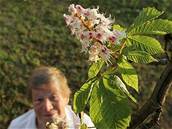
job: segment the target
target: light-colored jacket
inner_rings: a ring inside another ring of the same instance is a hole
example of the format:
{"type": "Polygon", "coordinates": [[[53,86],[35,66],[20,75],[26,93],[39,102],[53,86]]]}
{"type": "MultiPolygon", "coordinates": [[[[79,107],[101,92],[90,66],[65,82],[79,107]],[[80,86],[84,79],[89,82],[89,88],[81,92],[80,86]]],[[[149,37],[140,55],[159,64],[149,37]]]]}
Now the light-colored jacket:
{"type": "MultiPolygon", "coordinates": [[[[33,109],[30,110],[22,115],[11,121],[10,126],[9,125],[8,129],[37,129],[36,124],[36,117],[35,113],[33,109]]],[[[69,127],[69,129],[78,129],[80,124],[80,118],[72,111],[71,106],[68,105],[65,109],[66,115],[67,123],[69,127]]],[[[83,123],[84,123],[89,127],[94,127],[94,125],[90,118],[87,114],[84,114],[83,117],[83,123]]],[[[91,129],[95,129],[97,128],[93,128],[91,129]]]]}

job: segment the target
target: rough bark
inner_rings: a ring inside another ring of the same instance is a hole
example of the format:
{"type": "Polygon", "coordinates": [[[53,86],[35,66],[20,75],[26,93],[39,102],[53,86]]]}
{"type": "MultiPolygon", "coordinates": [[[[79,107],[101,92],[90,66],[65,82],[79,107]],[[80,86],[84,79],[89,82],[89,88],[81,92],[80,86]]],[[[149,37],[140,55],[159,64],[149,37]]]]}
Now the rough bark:
{"type": "MultiPolygon", "coordinates": [[[[128,129],[135,129],[145,121],[147,117],[153,114],[152,120],[148,123],[147,124],[146,126],[149,128],[153,126],[158,122],[161,115],[162,106],[164,103],[169,89],[172,85],[172,62],[169,62],[166,67],[156,85],[151,96],[148,100],[142,107],[142,108],[138,110],[134,115],[133,113],[132,120],[128,129]]],[[[146,127],[144,128],[146,129],[146,127]]]]}

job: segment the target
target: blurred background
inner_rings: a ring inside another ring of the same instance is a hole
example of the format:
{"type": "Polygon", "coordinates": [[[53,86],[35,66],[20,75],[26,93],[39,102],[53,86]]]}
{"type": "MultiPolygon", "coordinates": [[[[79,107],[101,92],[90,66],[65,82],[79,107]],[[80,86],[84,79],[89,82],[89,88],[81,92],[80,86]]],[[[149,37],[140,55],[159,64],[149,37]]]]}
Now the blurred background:
{"type": "MultiPolygon", "coordinates": [[[[80,44],[71,34],[64,21],[63,16],[64,13],[68,13],[67,8],[71,3],[80,4],[85,8],[89,7],[90,8],[100,6],[100,12],[108,16],[110,14],[115,18],[115,22],[120,25],[126,27],[130,25],[141,10],[145,7],[154,7],[165,12],[162,17],[172,20],[172,0],[0,0],[0,129],[6,129],[8,126],[10,121],[19,115],[25,112],[33,106],[27,96],[27,81],[30,74],[31,70],[38,66],[43,65],[54,66],[59,68],[64,72],[68,79],[68,81],[73,93],[78,90],[87,78],[87,71],[89,67],[88,56],[80,52],[81,48],[80,44]]],[[[140,108],[151,94],[151,93],[165,66],[163,65],[142,65],[134,64],[139,75],[139,80],[140,92],[138,97],[140,108]]],[[[170,90],[165,104],[163,108],[163,112],[159,129],[172,129],[172,90],[170,90]]],[[[162,42],[162,46],[164,46],[164,37],[158,37],[162,42]]]]}

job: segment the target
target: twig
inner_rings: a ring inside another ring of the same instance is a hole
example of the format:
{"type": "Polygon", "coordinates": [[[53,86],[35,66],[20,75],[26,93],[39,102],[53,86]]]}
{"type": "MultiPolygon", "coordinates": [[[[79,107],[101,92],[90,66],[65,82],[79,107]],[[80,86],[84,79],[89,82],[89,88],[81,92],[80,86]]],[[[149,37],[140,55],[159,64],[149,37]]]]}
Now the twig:
{"type": "MultiPolygon", "coordinates": [[[[151,97],[148,100],[142,107],[142,108],[135,113],[132,117],[132,120],[128,129],[134,129],[138,127],[148,116],[160,109],[161,109],[161,107],[164,103],[169,89],[172,85],[172,62],[169,62],[166,67],[164,71],[161,75],[161,76],[156,85],[153,92],[151,97]]],[[[158,115],[158,117],[157,120],[159,117],[158,115]]]]}

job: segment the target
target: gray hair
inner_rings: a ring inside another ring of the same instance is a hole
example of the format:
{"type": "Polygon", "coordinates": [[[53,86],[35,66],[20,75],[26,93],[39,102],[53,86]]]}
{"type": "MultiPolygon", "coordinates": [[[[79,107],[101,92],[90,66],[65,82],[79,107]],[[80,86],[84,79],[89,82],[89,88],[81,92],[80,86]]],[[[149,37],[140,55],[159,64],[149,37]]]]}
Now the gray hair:
{"type": "Polygon", "coordinates": [[[58,69],[54,67],[50,67],[42,66],[44,67],[39,67],[34,70],[31,75],[29,79],[29,80],[28,84],[29,86],[30,91],[31,89],[35,89],[43,85],[44,84],[48,84],[54,81],[59,81],[60,83],[60,90],[64,92],[61,93],[66,97],[69,97],[71,92],[71,91],[68,85],[67,80],[64,74],[58,69]]]}

